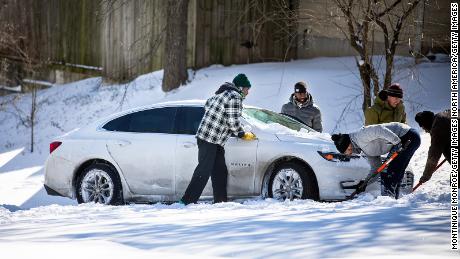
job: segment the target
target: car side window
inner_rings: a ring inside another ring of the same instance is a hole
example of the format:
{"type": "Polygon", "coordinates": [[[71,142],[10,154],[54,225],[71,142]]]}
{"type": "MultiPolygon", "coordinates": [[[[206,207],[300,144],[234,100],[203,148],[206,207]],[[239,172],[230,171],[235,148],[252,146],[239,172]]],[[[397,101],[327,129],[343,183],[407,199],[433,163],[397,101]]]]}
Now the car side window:
{"type": "Polygon", "coordinates": [[[198,129],[200,123],[205,111],[203,107],[179,107],[177,113],[176,118],[176,122],[175,133],[180,134],[195,135],[198,129]]]}
{"type": "Polygon", "coordinates": [[[112,120],[105,124],[102,128],[109,131],[116,131],[127,132],[128,130],[131,117],[131,114],[129,114],[112,120]]]}
{"type": "Polygon", "coordinates": [[[173,133],[174,120],[176,109],[175,107],[166,107],[164,108],[158,108],[140,111],[129,114],[126,115],[113,120],[104,125],[103,128],[110,131],[134,132],[143,133],[173,133]]]}

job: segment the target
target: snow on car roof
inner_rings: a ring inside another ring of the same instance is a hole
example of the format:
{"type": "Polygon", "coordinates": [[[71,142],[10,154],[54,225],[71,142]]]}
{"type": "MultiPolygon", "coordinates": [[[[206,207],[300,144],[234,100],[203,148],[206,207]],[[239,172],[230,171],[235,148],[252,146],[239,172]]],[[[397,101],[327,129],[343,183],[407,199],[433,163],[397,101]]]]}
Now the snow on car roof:
{"type": "Polygon", "coordinates": [[[205,104],[206,100],[194,99],[190,99],[192,100],[184,100],[174,101],[162,102],[151,105],[151,107],[172,106],[187,105],[199,106],[205,104]]]}
{"type": "MultiPolygon", "coordinates": [[[[206,102],[206,100],[194,99],[190,99],[192,100],[184,100],[174,101],[162,102],[150,105],[143,107],[139,107],[132,110],[136,110],[146,108],[160,107],[169,106],[181,106],[185,105],[194,106],[204,106],[206,102]]],[[[261,108],[253,106],[245,105],[243,103],[243,107],[246,108],[254,108],[261,109],[261,108]]]]}

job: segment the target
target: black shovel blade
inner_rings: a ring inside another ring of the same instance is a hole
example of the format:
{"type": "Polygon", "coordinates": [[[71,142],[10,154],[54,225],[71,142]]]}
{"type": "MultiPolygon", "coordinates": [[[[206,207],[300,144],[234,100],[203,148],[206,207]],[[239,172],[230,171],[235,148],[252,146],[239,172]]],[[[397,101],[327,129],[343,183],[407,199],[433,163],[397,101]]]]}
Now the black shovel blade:
{"type": "Polygon", "coordinates": [[[356,190],[358,186],[358,182],[357,184],[356,181],[350,180],[348,181],[341,181],[340,184],[342,189],[351,189],[356,190]]]}

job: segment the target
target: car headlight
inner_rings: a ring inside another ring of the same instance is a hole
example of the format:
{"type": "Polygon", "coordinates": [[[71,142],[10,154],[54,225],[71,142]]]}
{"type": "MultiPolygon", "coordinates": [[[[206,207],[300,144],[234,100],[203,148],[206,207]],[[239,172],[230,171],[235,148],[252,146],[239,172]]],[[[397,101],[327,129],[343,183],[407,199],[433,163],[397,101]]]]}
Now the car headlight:
{"type": "Polygon", "coordinates": [[[348,155],[332,152],[325,152],[317,151],[320,156],[325,159],[332,162],[348,162],[352,159],[357,159],[361,157],[358,155],[348,155]]]}

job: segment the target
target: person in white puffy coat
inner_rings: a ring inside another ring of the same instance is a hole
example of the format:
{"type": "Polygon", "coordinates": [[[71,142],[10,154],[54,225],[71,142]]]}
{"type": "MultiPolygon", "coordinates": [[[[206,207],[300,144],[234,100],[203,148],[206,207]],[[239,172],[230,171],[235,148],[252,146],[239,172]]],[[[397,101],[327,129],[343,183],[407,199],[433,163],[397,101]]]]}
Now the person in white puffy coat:
{"type": "Polygon", "coordinates": [[[403,123],[392,122],[382,124],[366,126],[355,132],[347,134],[333,134],[332,138],[339,152],[349,155],[363,153],[367,158],[371,166],[370,174],[374,172],[381,164],[381,156],[399,149],[399,147],[404,146],[404,150],[391,162],[387,169],[387,172],[381,175],[382,183],[384,187],[384,194],[393,197],[398,198],[398,189],[410,160],[415,152],[419,147],[421,142],[419,134],[416,130],[403,123]]]}

